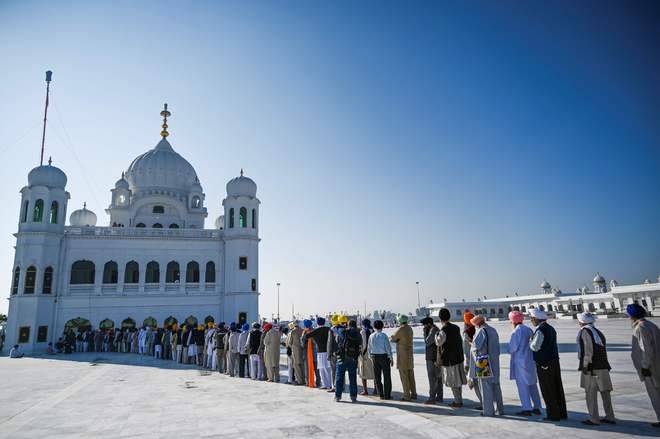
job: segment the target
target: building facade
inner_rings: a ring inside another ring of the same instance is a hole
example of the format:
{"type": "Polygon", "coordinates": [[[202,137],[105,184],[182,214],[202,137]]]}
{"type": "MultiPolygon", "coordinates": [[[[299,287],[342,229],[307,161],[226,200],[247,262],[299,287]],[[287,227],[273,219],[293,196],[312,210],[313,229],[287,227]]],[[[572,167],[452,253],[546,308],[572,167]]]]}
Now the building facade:
{"type": "MultiPolygon", "coordinates": [[[[67,178],[64,172],[51,164],[36,167],[29,172],[27,185],[21,189],[21,200],[10,294],[6,343],[20,345],[25,352],[44,350],[49,341],[56,341],[66,327],[120,328],[183,322],[202,324],[209,321],[246,322],[258,320],[259,272],[259,202],[255,181],[241,174],[226,184],[226,196],[222,202],[224,214],[217,218],[213,228],[204,228],[207,211],[202,186],[192,165],[176,152],[168,141],[167,123],[165,118],[161,139],[155,147],[135,158],[112,189],[107,224],[98,227],[96,214],[84,206],[70,214],[69,225],[65,225],[69,196],[66,188],[67,178]]],[[[161,114],[166,118],[169,114],[166,108],[161,114]]]]}
{"type": "Polygon", "coordinates": [[[572,293],[565,293],[558,289],[554,288],[546,281],[541,284],[539,293],[523,295],[514,294],[510,296],[495,298],[484,297],[476,300],[465,300],[458,302],[445,301],[427,305],[431,315],[438,318],[440,308],[448,308],[452,314],[453,319],[462,320],[463,312],[468,311],[485,316],[492,319],[506,319],[509,312],[515,310],[526,312],[534,308],[538,308],[547,312],[552,316],[560,318],[565,317],[571,318],[579,312],[589,311],[604,316],[622,314],[628,304],[637,303],[644,307],[653,315],[660,315],[660,276],[653,282],[647,279],[642,284],[620,285],[614,279],[608,284],[604,277],[597,273],[593,280],[593,288],[583,287],[572,293]]]}

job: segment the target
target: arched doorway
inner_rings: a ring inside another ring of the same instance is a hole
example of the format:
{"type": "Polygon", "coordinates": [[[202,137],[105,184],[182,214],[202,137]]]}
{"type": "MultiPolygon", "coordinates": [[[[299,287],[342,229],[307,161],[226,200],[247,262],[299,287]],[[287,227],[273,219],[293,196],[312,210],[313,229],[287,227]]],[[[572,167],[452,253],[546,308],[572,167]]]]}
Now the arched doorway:
{"type": "Polygon", "coordinates": [[[198,321],[197,318],[191,315],[186,318],[185,323],[188,327],[195,327],[198,325],[198,321]]]}
{"type": "Polygon", "coordinates": [[[70,330],[77,332],[81,330],[86,330],[91,329],[92,326],[89,320],[81,317],[77,317],[66,322],[64,328],[66,333],[70,330]]]}
{"type": "Polygon", "coordinates": [[[146,317],[143,322],[143,326],[147,327],[156,328],[157,326],[157,322],[155,318],[153,317],[146,317]]]}
{"type": "Polygon", "coordinates": [[[170,327],[176,324],[178,324],[178,320],[174,317],[172,316],[168,316],[164,321],[164,326],[166,327],[170,327]]]}
{"type": "Polygon", "coordinates": [[[99,328],[103,330],[106,330],[114,328],[115,324],[114,321],[107,318],[106,318],[99,323],[99,328]]]}
{"type": "Polygon", "coordinates": [[[121,328],[124,329],[133,329],[136,327],[136,323],[135,320],[129,317],[129,318],[124,319],[121,324],[121,328]]]}

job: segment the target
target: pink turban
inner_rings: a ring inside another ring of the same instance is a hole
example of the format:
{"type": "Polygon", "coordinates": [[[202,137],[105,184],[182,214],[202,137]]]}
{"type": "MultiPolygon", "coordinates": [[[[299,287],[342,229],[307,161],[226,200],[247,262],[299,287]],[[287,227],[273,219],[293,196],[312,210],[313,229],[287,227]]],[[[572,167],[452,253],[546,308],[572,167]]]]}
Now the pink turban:
{"type": "Polygon", "coordinates": [[[470,323],[475,326],[478,326],[484,323],[485,323],[485,318],[479,314],[471,319],[470,323]]]}
{"type": "Polygon", "coordinates": [[[509,312],[508,317],[509,319],[512,323],[517,324],[523,323],[524,317],[523,313],[519,311],[514,311],[509,312]]]}

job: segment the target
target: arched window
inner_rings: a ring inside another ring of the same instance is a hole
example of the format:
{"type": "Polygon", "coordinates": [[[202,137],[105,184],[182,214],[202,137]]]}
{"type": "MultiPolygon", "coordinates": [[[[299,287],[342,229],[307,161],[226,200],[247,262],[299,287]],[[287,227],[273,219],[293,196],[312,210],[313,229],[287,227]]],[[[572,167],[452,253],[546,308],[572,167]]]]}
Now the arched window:
{"type": "Polygon", "coordinates": [[[164,207],[162,206],[156,205],[158,206],[153,206],[152,213],[157,214],[164,214],[164,207]]]}
{"type": "Polygon", "coordinates": [[[241,207],[239,211],[239,224],[241,228],[243,228],[247,227],[247,210],[245,207],[241,207]]]}
{"type": "Polygon", "coordinates": [[[173,223],[169,225],[169,228],[172,229],[178,229],[179,227],[179,225],[175,223],[173,223]]]}
{"type": "Polygon", "coordinates": [[[602,302],[599,304],[599,308],[602,310],[605,310],[606,308],[606,304],[602,302]]]}
{"type": "Polygon", "coordinates": [[[552,304],[548,304],[548,308],[547,306],[548,311],[552,311],[550,312],[554,311],[554,308],[552,304]]]}
{"type": "Polygon", "coordinates": [[[198,325],[198,321],[196,317],[191,315],[186,318],[185,323],[188,327],[195,327],[198,325]]]}
{"type": "Polygon", "coordinates": [[[125,276],[124,283],[129,284],[139,283],[139,264],[135,261],[131,261],[126,264],[125,272],[125,276]]]}
{"type": "Polygon", "coordinates": [[[26,271],[24,290],[24,294],[33,294],[35,290],[36,276],[36,267],[30,265],[26,271]]]}
{"type": "Polygon", "coordinates": [[[24,203],[23,208],[22,218],[22,222],[27,222],[28,218],[29,210],[29,202],[27,199],[24,203]]]}
{"type": "Polygon", "coordinates": [[[546,311],[545,310],[543,305],[539,305],[539,309],[542,311],[546,311]]]}
{"type": "Polygon", "coordinates": [[[596,311],[596,307],[595,307],[594,303],[589,303],[588,305],[588,309],[590,312],[594,312],[596,311]]]}
{"type": "Polygon", "coordinates": [[[205,325],[208,325],[210,323],[214,323],[215,321],[213,316],[209,315],[205,317],[204,321],[205,325]]]}
{"type": "Polygon", "coordinates": [[[18,293],[18,289],[20,276],[20,268],[16,267],[14,271],[11,294],[14,295],[18,293]]]}
{"type": "Polygon", "coordinates": [[[51,294],[52,290],[53,272],[53,268],[49,266],[45,269],[44,273],[42,291],[43,294],[51,294]]]}
{"type": "Polygon", "coordinates": [[[522,312],[526,312],[526,307],[524,306],[522,306],[521,309],[522,312]]]}
{"type": "Polygon", "coordinates": [[[52,224],[57,224],[58,218],[58,205],[57,201],[52,201],[49,216],[49,223],[52,224]]]}
{"type": "Polygon", "coordinates": [[[117,263],[113,261],[105,262],[103,276],[103,284],[116,284],[118,281],[118,267],[117,263]]]}
{"type": "Polygon", "coordinates": [[[178,283],[180,279],[180,271],[178,262],[172,261],[167,264],[166,279],[166,283],[178,283]]]}
{"type": "Polygon", "coordinates": [[[161,228],[163,227],[162,224],[158,223],[154,223],[152,227],[155,228],[161,228]]]}
{"type": "Polygon", "coordinates": [[[252,219],[251,217],[252,223],[252,227],[253,229],[256,228],[256,209],[252,209],[251,213],[252,219]]]}
{"type": "Polygon", "coordinates": [[[147,264],[146,271],[146,283],[160,283],[160,276],[159,265],[157,261],[152,261],[147,264]]]}
{"type": "Polygon", "coordinates": [[[186,282],[189,283],[198,283],[200,279],[199,266],[199,265],[196,261],[192,261],[187,264],[186,277],[186,282]]]}
{"type": "Polygon", "coordinates": [[[135,226],[138,228],[144,228],[147,226],[143,223],[139,223],[135,226]]]}
{"type": "Polygon", "coordinates": [[[93,262],[85,260],[80,260],[73,263],[71,270],[70,284],[93,284],[95,280],[95,266],[93,262]]]}
{"type": "Polygon", "coordinates": [[[194,196],[192,199],[192,205],[191,203],[192,208],[200,208],[201,206],[201,200],[199,196],[194,196]]]}
{"type": "Polygon", "coordinates": [[[229,215],[229,228],[234,228],[234,208],[230,208],[229,215]]]}
{"type": "Polygon", "coordinates": [[[206,265],[205,280],[206,283],[215,283],[216,279],[215,267],[215,263],[213,261],[209,261],[206,265]]]}
{"type": "Polygon", "coordinates": [[[35,206],[33,212],[33,222],[42,222],[43,218],[43,215],[44,203],[42,199],[38,199],[35,204],[35,206]]]}

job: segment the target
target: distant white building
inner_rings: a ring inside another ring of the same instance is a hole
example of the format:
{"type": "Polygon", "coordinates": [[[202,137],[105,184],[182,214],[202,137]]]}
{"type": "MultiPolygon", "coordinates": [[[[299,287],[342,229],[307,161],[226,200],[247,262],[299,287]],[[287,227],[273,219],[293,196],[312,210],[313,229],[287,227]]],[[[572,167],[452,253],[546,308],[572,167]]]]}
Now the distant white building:
{"type": "Polygon", "coordinates": [[[554,289],[546,280],[542,283],[538,294],[519,295],[515,293],[511,296],[496,298],[484,297],[476,300],[455,302],[446,301],[439,303],[432,303],[427,306],[431,311],[431,315],[437,317],[441,308],[448,308],[455,320],[461,320],[464,312],[468,310],[474,313],[493,318],[506,319],[510,310],[517,310],[527,312],[531,309],[538,308],[558,317],[570,315],[587,310],[599,314],[616,314],[623,313],[628,304],[637,303],[643,306],[650,312],[656,315],[660,315],[660,275],[654,283],[648,280],[641,284],[620,286],[615,280],[611,281],[609,287],[603,276],[598,273],[593,280],[593,291],[585,286],[572,293],[565,293],[558,289],[554,289]]]}
{"type": "Polygon", "coordinates": [[[258,270],[259,226],[259,200],[256,196],[257,184],[242,174],[227,183],[223,215],[216,219],[214,228],[204,229],[207,212],[203,190],[194,167],[174,150],[167,140],[167,118],[170,114],[166,107],[161,114],[164,118],[162,137],[155,147],[135,158],[111,190],[107,225],[97,226],[97,215],[84,206],[70,214],[70,225],[65,226],[69,194],[66,190],[67,177],[63,171],[50,164],[33,168],[28,175],[28,184],[21,189],[21,198],[6,331],[8,345],[18,343],[25,352],[44,349],[48,341],[56,341],[66,326],[124,327],[183,322],[228,321],[245,322],[257,320],[259,288],[258,270]]]}

